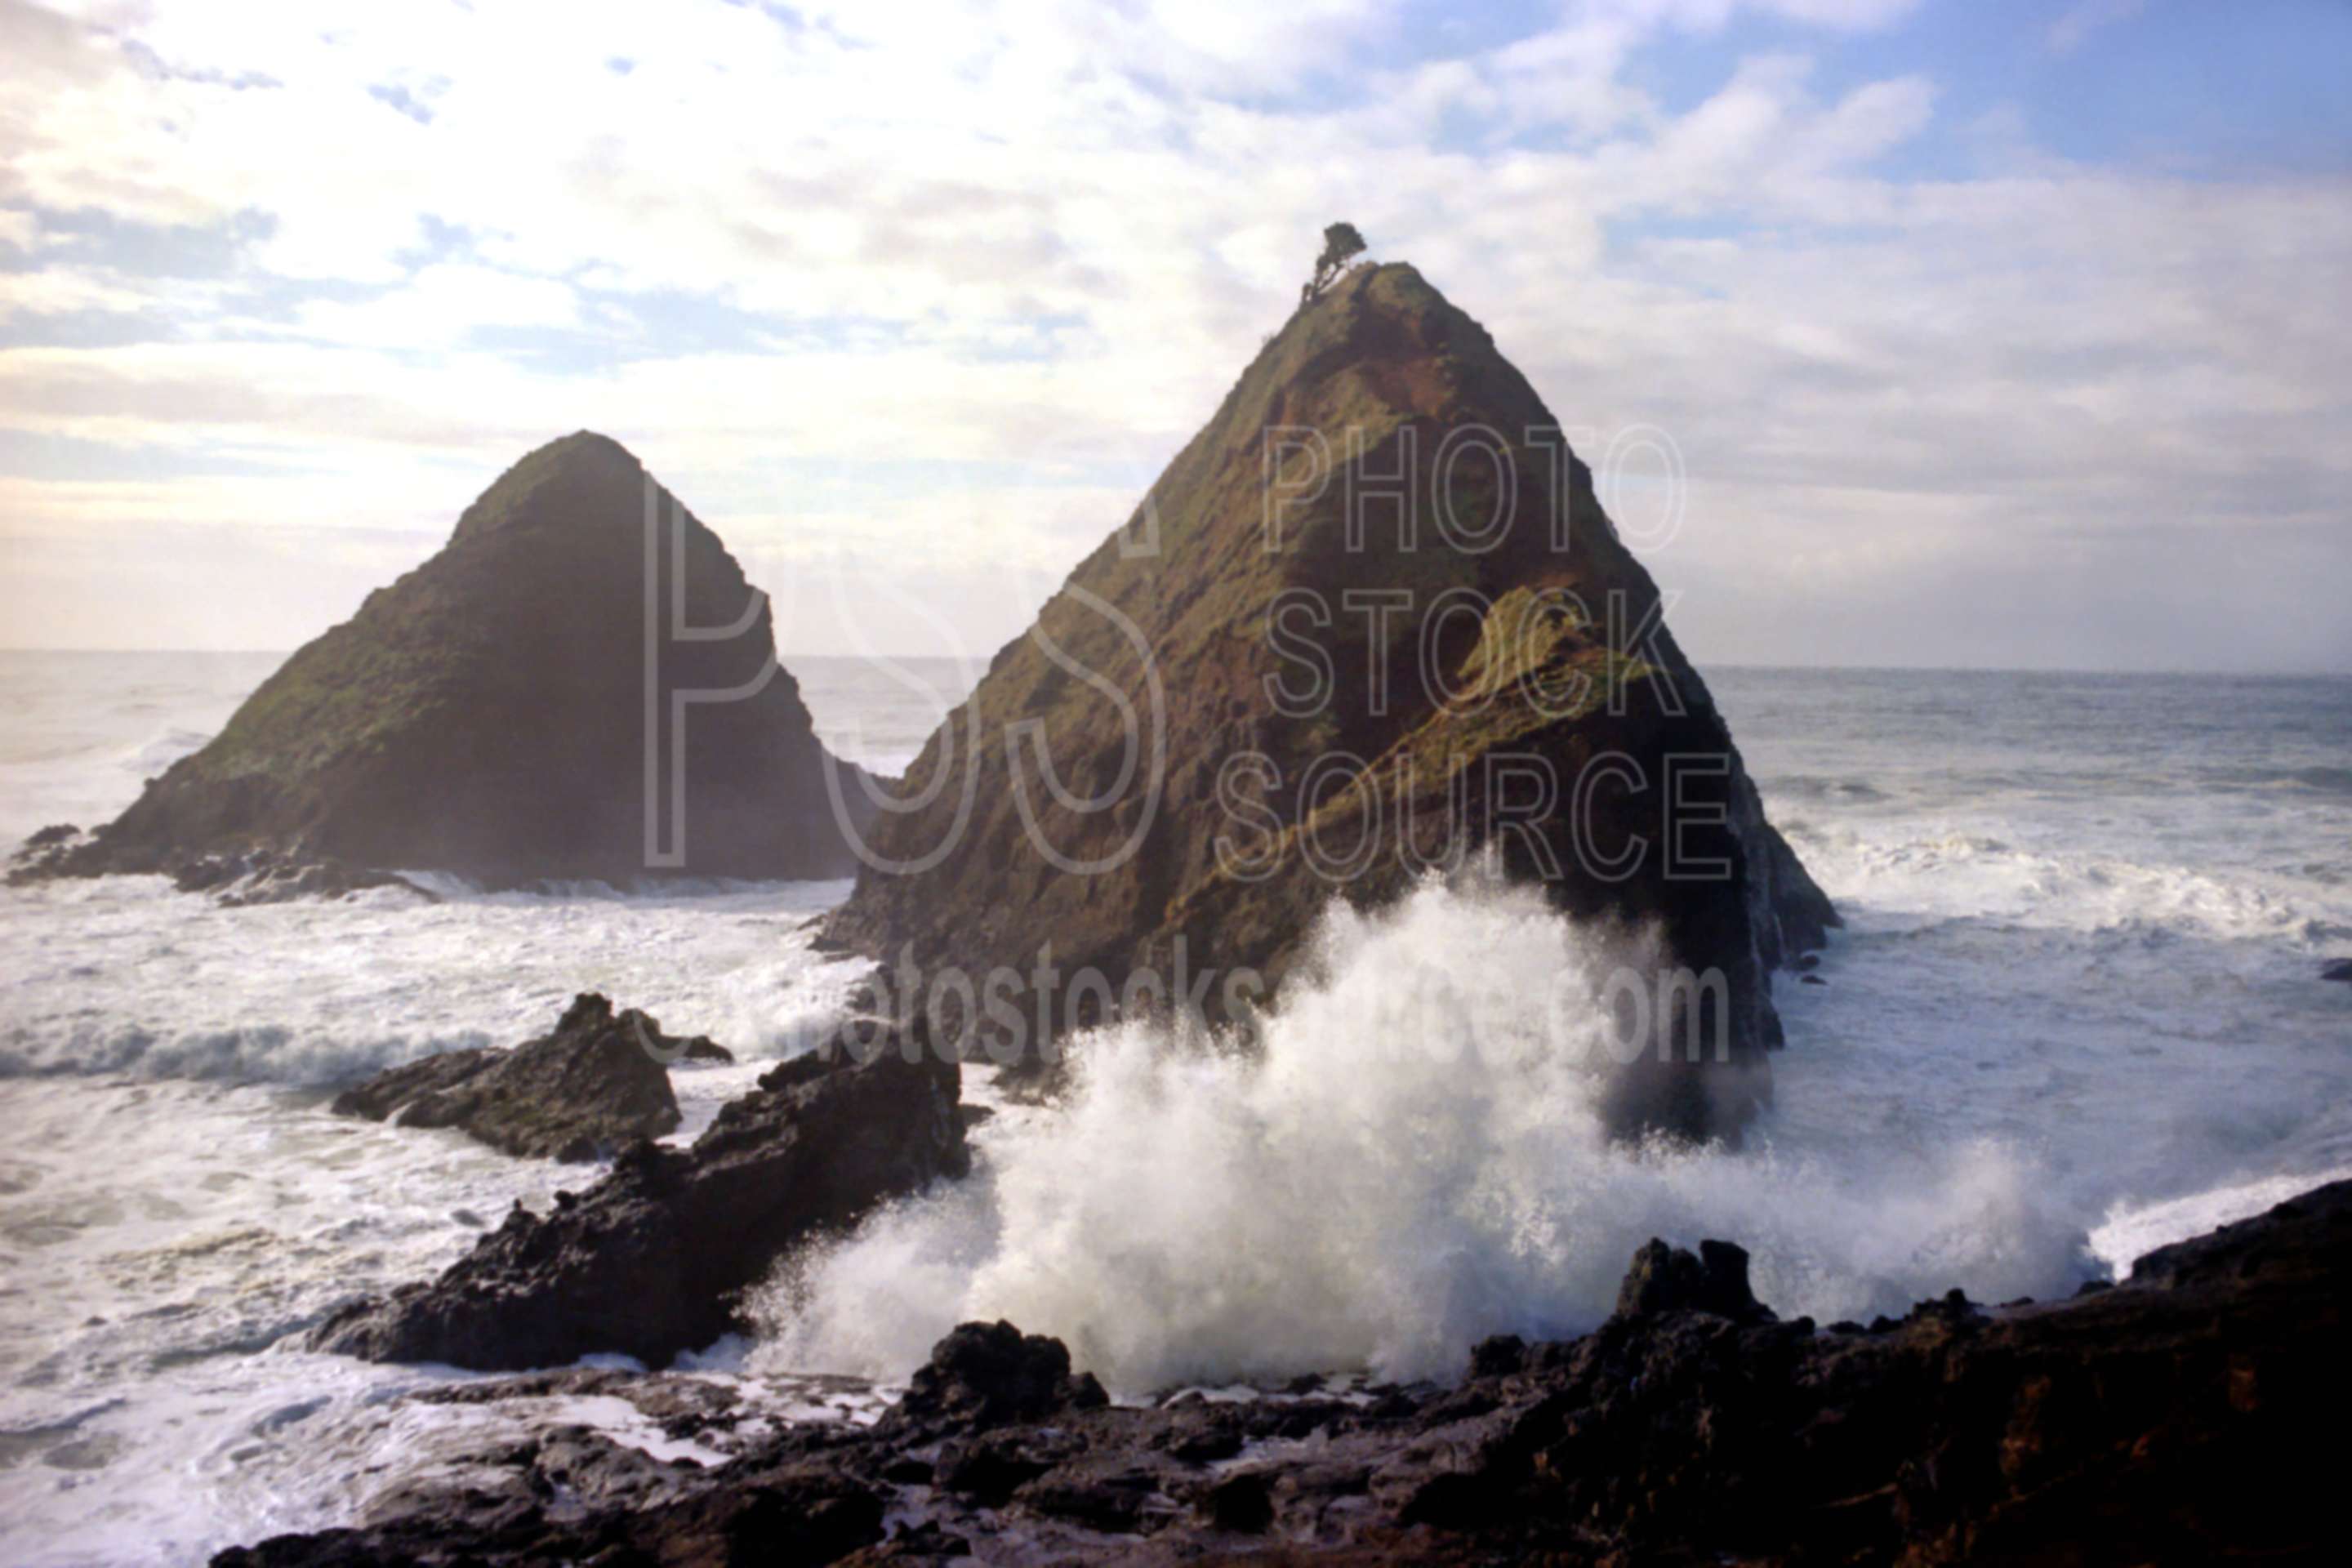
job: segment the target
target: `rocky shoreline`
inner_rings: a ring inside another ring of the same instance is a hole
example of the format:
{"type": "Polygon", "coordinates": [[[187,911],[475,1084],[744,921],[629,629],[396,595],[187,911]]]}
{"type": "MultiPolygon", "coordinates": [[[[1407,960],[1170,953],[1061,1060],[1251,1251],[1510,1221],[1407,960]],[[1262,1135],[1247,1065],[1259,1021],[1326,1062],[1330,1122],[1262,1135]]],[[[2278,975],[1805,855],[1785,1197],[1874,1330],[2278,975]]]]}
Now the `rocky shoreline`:
{"type": "Polygon", "coordinates": [[[2335,1562],[2343,1531],[2329,1486],[2336,1450],[2326,1438],[2352,1373],[2343,1319],[2352,1287],[2352,1183],[2337,1183],[2138,1260],[2128,1280],[2055,1303],[1975,1304],[1957,1291],[1870,1325],[1780,1320],[1748,1293],[1746,1254],[1720,1241],[1686,1253],[1654,1241],[1636,1254],[1612,1318],[1572,1342],[1481,1343],[1458,1384],[1334,1392],[1310,1378],[1290,1393],[1222,1404],[1193,1393],[1141,1407],[1110,1404],[1058,1342],[1002,1324],[966,1324],[940,1342],[903,1397],[873,1425],[734,1423],[730,1396],[688,1377],[578,1368],[442,1391],[436,1397],[480,1404],[568,1390],[620,1394],[665,1431],[719,1449],[723,1463],[656,1458],[582,1426],[553,1426],[377,1502],[355,1527],[286,1536],[218,1554],[215,1568],[422,1563],[672,1563],[984,1562],[1682,1563],[1809,1563],[2335,1562]]]}
{"type": "MultiPolygon", "coordinates": [[[[466,510],[445,547],[286,662],[211,740],[96,832],[46,827],[16,857],[10,879],[153,873],[231,906],[408,886],[398,867],[505,887],[646,877],[856,878],[814,940],[873,961],[853,1020],[815,1050],[775,1066],[683,1149],[669,1062],[726,1053],[586,994],[540,1039],[410,1062],[346,1091],[337,1112],[465,1133],[516,1156],[611,1163],[539,1214],[517,1207],[438,1277],[342,1305],[303,1336],[310,1351],[520,1375],[413,1394],[422,1402],[619,1401],[668,1438],[660,1455],[572,1419],[537,1420],[371,1500],[356,1525],[226,1551],[221,1564],[1216,1561],[1905,1563],[2319,1560],[2335,1537],[2321,1426],[2340,1403],[2352,1183],[2141,1259],[2130,1280],[2058,1303],[1972,1303],[1958,1289],[1872,1324],[1785,1321],[1750,1292],[1747,1254],[1727,1240],[1640,1248],[1607,1321],[1568,1342],[1485,1341],[1450,1384],[1300,1384],[1237,1401],[1189,1393],[1118,1405],[1062,1343],[1004,1321],[958,1326],[875,1421],[802,1419],[676,1365],[746,1325],[746,1299],[791,1258],[971,1165],[960,1061],[995,1060],[1038,1097],[1057,1091],[1061,1046],[1117,1017],[1223,1026],[1238,1047],[1292,974],[1313,976],[1324,912],[1394,907],[1434,872],[1485,867],[1587,928],[1594,963],[1555,999],[1617,1026],[1599,1115],[1611,1139],[1732,1147],[1771,1097],[1779,973],[1807,973],[1840,916],[1767,813],[1723,714],[1664,623],[1669,599],[1618,532],[1550,412],[1486,331],[1410,267],[1388,262],[1314,289],[1158,480],[925,742],[878,818],[862,771],[831,754],[776,651],[772,614],[726,547],[616,443],[583,431],[527,454],[466,510]],[[1296,475],[1269,433],[1315,436],[1296,475]]],[[[1216,1226],[1210,1289],[1238,1247],[1216,1226]]],[[[1328,1314],[1293,1314],[1328,1346],[1328,1314]]]]}
{"type": "MultiPolygon", "coordinates": [[[[383,1362],[436,1363],[489,1371],[558,1365],[594,1352],[619,1352],[658,1366],[736,1328],[739,1298],[794,1246],[849,1227],[877,1205],[968,1170],[959,1066],[935,1055],[926,1036],[852,1021],[813,1051],[765,1072],[756,1090],[723,1105],[712,1125],[684,1150],[641,1138],[624,1149],[607,1173],[583,1193],[559,1192],[551,1210],[537,1215],[519,1206],[437,1279],[349,1305],[311,1332],[312,1348],[383,1362]]],[[[593,1012],[604,997],[582,997],[568,1016],[593,1012]]]]}

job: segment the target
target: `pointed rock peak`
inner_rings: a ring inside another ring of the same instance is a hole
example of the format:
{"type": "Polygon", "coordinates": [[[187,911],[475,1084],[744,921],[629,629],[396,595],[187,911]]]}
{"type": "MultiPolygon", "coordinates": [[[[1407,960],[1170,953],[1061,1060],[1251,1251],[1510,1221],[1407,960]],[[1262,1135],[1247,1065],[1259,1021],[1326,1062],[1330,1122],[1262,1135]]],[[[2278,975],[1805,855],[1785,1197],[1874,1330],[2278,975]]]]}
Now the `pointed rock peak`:
{"type": "Polygon", "coordinates": [[[1466,326],[1485,337],[1483,331],[1408,262],[1359,266],[1300,308],[1289,324],[1313,337],[1328,338],[1375,324],[1393,329],[1402,327],[1420,334],[1449,332],[1466,326]]]}
{"type": "Polygon", "coordinates": [[[520,475],[580,473],[604,475],[643,472],[643,464],[625,447],[609,437],[584,428],[545,443],[520,458],[497,483],[502,485],[520,475]]]}
{"type": "MultiPolygon", "coordinates": [[[[542,879],[628,883],[671,874],[793,879],[848,875],[858,864],[834,812],[845,795],[793,678],[775,662],[772,617],[716,533],[678,507],[679,528],[637,459],[611,439],[583,431],[535,449],[499,478],[465,513],[449,545],[368,596],[356,615],[299,649],[238,709],[211,742],[157,779],[82,859],[89,872],[172,872],[209,858],[226,867],[284,866],[310,888],[389,868],[447,870],[501,887],[542,879]],[[639,751],[649,744],[682,762],[690,735],[692,786],[648,793],[639,751]],[[645,727],[663,691],[730,694],[695,715],[694,726],[645,727]]],[[[592,993],[574,1006],[573,1022],[609,1008],[592,993]]]]}
{"type": "Polygon", "coordinates": [[[543,516],[603,514],[625,504],[632,512],[639,504],[645,467],[630,451],[611,437],[583,429],[544,444],[513,464],[461,516],[453,539],[460,542],[543,516]]]}
{"type": "MultiPolygon", "coordinates": [[[[1769,823],[1718,713],[1666,631],[1657,586],[1614,533],[1584,468],[1568,464],[1559,424],[1488,332],[1408,265],[1318,266],[1297,308],[1148,491],[1150,502],[1085,560],[920,754],[870,843],[881,858],[921,871],[864,877],[825,925],[831,939],[889,962],[908,950],[973,973],[1014,973],[1043,989],[1080,970],[1164,997],[1174,969],[1249,977],[1262,998],[1312,957],[1314,934],[1340,882],[1357,910],[1406,898],[1435,858],[1486,856],[1569,914],[1656,929],[1671,972],[1722,984],[1673,1015],[1721,1043],[1706,1055],[1664,1047],[1613,1080],[1603,1110],[1615,1131],[1732,1138],[1769,1086],[1765,1052],[1783,1037],[1766,971],[1818,939],[1830,911],[1769,823]],[[1707,795],[1672,803],[1706,825],[1710,876],[1668,868],[1661,771],[1691,754],[1722,760],[1707,795]],[[1601,868],[1583,802],[1595,758],[1633,757],[1646,783],[1611,800],[1607,845],[1637,845],[1632,858],[1601,868]],[[966,744],[959,731],[1016,718],[1047,750],[966,744]],[[1303,654],[1321,658],[1315,699],[1301,711],[1283,674],[1303,654]],[[1097,787],[1038,808],[1028,779],[1090,780],[1097,787]]],[[[1008,1036],[964,1013],[933,1021],[997,1058],[1108,1010],[1073,988],[1028,997],[1037,1034],[1008,1036]]]]}
{"type": "Polygon", "coordinates": [[[1524,421],[1538,404],[1532,389],[1502,354],[1490,333],[1405,262],[1355,267],[1299,307],[1245,371],[1224,411],[1232,422],[1229,437],[1254,441],[1267,425],[1306,425],[1323,430],[1328,438],[1355,425],[1373,434],[1400,417],[1449,417],[1473,404],[1480,415],[1505,414],[1524,421]]]}
{"type": "Polygon", "coordinates": [[[1354,300],[1360,306],[1405,312],[1454,309],[1444,298],[1410,262],[1395,261],[1357,266],[1339,279],[1313,302],[1317,304],[1333,300],[1354,300]]]}

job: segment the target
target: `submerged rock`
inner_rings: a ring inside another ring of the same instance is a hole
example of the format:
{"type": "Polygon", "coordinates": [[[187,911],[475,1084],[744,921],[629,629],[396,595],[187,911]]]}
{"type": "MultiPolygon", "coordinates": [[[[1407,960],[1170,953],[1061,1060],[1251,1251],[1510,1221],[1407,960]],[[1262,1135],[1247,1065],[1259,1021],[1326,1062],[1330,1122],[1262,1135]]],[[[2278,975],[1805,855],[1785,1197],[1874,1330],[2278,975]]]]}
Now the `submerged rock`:
{"type": "Polygon", "coordinates": [[[438,1279],[345,1308],[310,1335],[313,1348],[390,1362],[437,1362],[488,1371],[557,1365],[596,1352],[620,1352],[657,1366],[737,1327],[739,1298],[795,1245],[849,1226],[879,1203],[967,1170],[957,1065],[939,1059],[919,1030],[896,1035],[852,1024],[814,1053],[766,1075],[759,1090],[723,1106],[712,1125],[687,1150],[635,1142],[600,1183],[541,1215],[518,1208],[438,1279]]]}
{"type": "MultiPolygon", "coordinates": [[[[1615,1316],[1581,1340],[1529,1345],[1490,1340],[1459,1388],[1426,1401],[1263,1400],[1145,1409],[1101,1404],[1058,1343],[1003,1324],[965,1324],[941,1342],[898,1407],[875,1426],[735,1427],[723,1469],[659,1459],[572,1427],[494,1451],[376,1508],[362,1528],[279,1538],[215,1558],[226,1568],[399,1563],[705,1562],[884,1562],[968,1553],[978,1561],[1198,1563],[1277,1548],[1282,1563],[1473,1563],[1520,1561],[1790,1564],[2337,1561],[2342,1539],[2330,1430],[2352,1376],[2352,1182],[2143,1258],[2125,1284],[2067,1302],[1983,1311],[1952,1294],[1870,1331],[1777,1321],[1747,1293],[1744,1253],[1717,1242],[1688,1254],[1654,1242],[1636,1256],[1615,1316]]],[[[711,1423],[758,1414],[653,1392],[639,1408],[677,1409],[712,1442],[711,1423]]],[[[543,1378],[468,1391],[469,1401],[544,1394],[543,1378]]]]}
{"type": "Polygon", "coordinates": [[[396,874],[355,867],[332,858],[297,858],[264,848],[236,855],[209,855],[170,862],[163,868],[180,892],[211,893],[222,905],[234,908],[281,903],[301,899],[334,899],[379,889],[397,889],[429,902],[439,902],[439,896],[396,874]]]}
{"type": "Polygon", "coordinates": [[[678,1060],[713,1065],[731,1065],[736,1059],[732,1052],[712,1041],[706,1036],[696,1036],[678,1043],[678,1060]]]}
{"type": "Polygon", "coordinates": [[[856,862],[837,826],[833,795],[862,816],[863,785],[817,742],[793,678],[775,666],[770,610],[716,535],[659,490],[633,455],[607,438],[582,431],[529,453],[467,510],[444,550],[367,599],[353,617],[299,650],[237,710],[217,738],[161,775],[119,819],[21,872],[53,876],[146,871],[202,878],[265,853],[295,868],[329,867],[317,891],[340,891],[354,875],[406,869],[452,872],[498,886],[549,878],[626,881],[659,876],[817,877],[846,875],[856,862]],[[660,642],[649,693],[646,616],[679,604],[686,629],[740,626],[732,636],[660,642]],[[668,795],[658,796],[662,864],[647,856],[648,776],[659,793],[683,781],[683,847],[668,795]],[[691,692],[740,692],[739,698],[693,703],[682,741],[668,726],[691,692]]]}
{"type": "Polygon", "coordinates": [[[1427,866],[1489,853],[1570,913],[1659,929],[1668,964],[1694,972],[1691,993],[1644,973],[1659,1016],[1617,1081],[1612,1112],[1620,1129],[1732,1134],[1769,1089],[1765,1051],[1781,1039],[1769,974],[1822,942],[1838,917],[1767,818],[1719,711],[1662,621],[1659,591],[1609,521],[1551,415],[1482,327],[1402,264],[1355,269],[1293,316],[1150,489],[1141,511],[1091,554],[926,744],[904,783],[921,808],[884,814],[872,831],[877,855],[908,869],[867,869],[825,928],[830,940],[885,960],[1021,978],[1096,971],[1108,984],[1024,998],[1018,1040],[988,1017],[974,1031],[992,1057],[1041,1045],[1027,1025],[1044,1012],[1048,1035],[1097,1016],[1140,974],[1156,978],[1161,1001],[1197,1005],[1213,1021],[1242,1016],[1297,964],[1327,902],[1386,903],[1416,883],[1427,866]]]}
{"type": "Polygon", "coordinates": [[[40,828],[25,839],[10,855],[8,879],[11,883],[27,882],[56,875],[72,851],[87,840],[87,834],[75,824],[51,824],[40,828]]]}
{"type": "Polygon", "coordinates": [[[439,895],[396,873],[357,867],[331,857],[282,852],[267,845],[219,851],[190,852],[173,850],[117,867],[106,862],[108,852],[98,837],[69,824],[47,826],[28,837],[11,856],[6,880],[12,885],[24,885],[110,869],[135,870],[168,876],[177,891],[212,896],[221,905],[233,908],[279,903],[299,899],[334,899],[379,889],[396,889],[425,902],[439,902],[439,895]]]}
{"type": "Polygon", "coordinates": [[[454,1128],[509,1154],[569,1161],[603,1160],[635,1140],[665,1135],[677,1127],[681,1116],[664,1063],[689,1056],[692,1043],[664,1036],[656,1021],[634,1008],[615,1016],[611,1002],[602,994],[582,994],[562,1015],[553,1032],[509,1049],[466,1049],[441,1053],[383,1072],[336,1097],[333,1112],[418,1128],[454,1128]]]}

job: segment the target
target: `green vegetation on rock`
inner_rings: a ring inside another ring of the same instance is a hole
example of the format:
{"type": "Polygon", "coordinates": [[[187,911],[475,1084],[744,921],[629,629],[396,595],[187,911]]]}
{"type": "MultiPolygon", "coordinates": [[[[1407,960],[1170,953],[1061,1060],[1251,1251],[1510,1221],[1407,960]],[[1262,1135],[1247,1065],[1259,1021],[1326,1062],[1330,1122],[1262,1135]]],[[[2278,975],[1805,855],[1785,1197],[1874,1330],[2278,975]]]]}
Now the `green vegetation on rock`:
{"type": "Polygon", "coordinates": [[[1066,972],[1092,964],[1118,984],[1139,964],[1167,972],[1180,939],[1194,970],[1250,968],[1278,984],[1332,897],[1369,905],[1394,899],[1421,875],[1421,852],[1447,844],[1499,854],[1508,875],[1541,879],[1563,910],[1656,926],[1681,963],[1727,977],[1730,1059],[1720,1071],[1626,1075],[1623,1124],[1730,1131],[1768,1089],[1762,1052],[1780,1038],[1767,976],[1835,917],[1768,824],[1706,689],[1665,632],[1612,647],[1612,621],[1638,629],[1658,603],[1656,586],[1620,542],[1540,400],[1485,331],[1405,264],[1349,269],[1291,316],[1151,488],[1146,505],[1082,563],[908,770],[907,794],[940,786],[930,806],[878,822],[876,847],[891,859],[936,861],[918,875],[867,873],[828,926],[835,939],[883,957],[1026,973],[1044,952],[1066,972]],[[1136,712],[1165,714],[1160,791],[1088,811],[1053,801],[1013,725],[1033,726],[1062,785],[1084,798],[1154,757],[1130,757],[1120,706],[1062,668],[1055,652],[1109,684],[1136,712]],[[1566,800],[1580,769],[1605,752],[1633,758],[1649,771],[1651,793],[1597,792],[1584,821],[1613,847],[1646,838],[1638,865],[1615,881],[1587,874],[1566,800]],[[1540,758],[1559,783],[1560,803],[1528,832],[1499,831],[1507,813],[1449,780],[1522,752],[1540,758]],[[1664,758],[1720,753],[1727,766],[1683,792],[1697,815],[1683,847],[1732,868],[1708,881],[1670,878],[1658,846],[1664,758]],[[1268,868],[1235,876],[1217,841],[1247,837],[1217,789],[1221,764],[1247,753],[1271,764],[1241,790],[1253,818],[1274,821],[1268,868]],[[1306,865],[1297,840],[1373,815],[1390,839],[1361,875],[1338,887],[1306,865]],[[1329,659],[1336,688],[1315,711],[1278,712],[1268,682],[1298,677],[1278,637],[1302,599],[1325,611],[1288,624],[1329,659]],[[1349,494],[1402,476],[1419,513],[1409,541],[1393,504],[1365,505],[1350,531],[1349,494]],[[1349,609],[1362,593],[1388,594],[1404,607],[1382,667],[1369,618],[1349,609]],[[1307,768],[1337,752],[1370,765],[1312,800],[1298,795],[1307,768]],[[1489,432],[1496,460],[1443,462],[1450,434],[1489,432]],[[1449,501],[1461,531],[1496,538],[1484,549],[1456,548],[1438,531],[1436,507],[1449,501]],[[978,770],[971,822],[955,831],[965,767],[978,770]],[[1328,483],[1297,486],[1314,455],[1328,456],[1328,483]],[[1094,876],[1065,871],[1056,860],[1108,866],[1094,876]],[[1269,511],[1269,475],[1288,504],[1269,511]]]}

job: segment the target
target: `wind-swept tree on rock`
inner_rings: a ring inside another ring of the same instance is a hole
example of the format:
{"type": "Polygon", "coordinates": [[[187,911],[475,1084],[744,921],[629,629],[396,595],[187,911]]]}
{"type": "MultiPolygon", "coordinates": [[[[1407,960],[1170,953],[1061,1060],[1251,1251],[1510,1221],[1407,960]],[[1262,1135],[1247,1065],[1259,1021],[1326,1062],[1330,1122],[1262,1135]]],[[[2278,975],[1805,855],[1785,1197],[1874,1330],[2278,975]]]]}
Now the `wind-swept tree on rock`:
{"type": "Polygon", "coordinates": [[[1302,288],[1301,304],[1309,302],[1331,284],[1344,269],[1349,260],[1364,252],[1368,247],[1359,230],[1349,222],[1335,222],[1324,230],[1324,247],[1317,261],[1314,275],[1302,288]]]}

